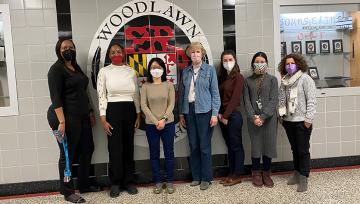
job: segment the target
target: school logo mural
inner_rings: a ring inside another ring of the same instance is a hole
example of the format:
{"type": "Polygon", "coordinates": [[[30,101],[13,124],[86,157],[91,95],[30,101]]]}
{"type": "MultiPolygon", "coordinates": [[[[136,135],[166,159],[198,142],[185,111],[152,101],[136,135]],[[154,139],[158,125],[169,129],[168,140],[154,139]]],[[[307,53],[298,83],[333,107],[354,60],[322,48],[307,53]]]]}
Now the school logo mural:
{"type": "MultiPolygon", "coordinates": [[[[138,0],[133,0],[121,6],[108,15],[99,27],[94,36],[90,48],[88,58],[87,70],[91,70],[91,76],[94,88],[96,88],[96,79],[99,69],[111,63],[110,59],[106,55],[110,45],[113,43],[119,43],[126,49],[126,63],[136,71],[138,78],[139,86],[146,82],[148,62],[154,57],[158,57],[162,59],[166,66],[167,79],[176,85],[180,79],[180,73],[185,67],[189,65],[190,60],[185,51],[190,42],[201,42],[207,53],[204,60],[213,65],[211,50],[202,30],[192,17],[185,11],[171,2],[163,0],[144,1],[138,0]]],[[[177,124],[176,137],[175,141],[182,139],[186,131],[182,129],[177,124]]],[[[146,146],[148,142],[139,140],[135,136],[135,145],[146,146]]],[[[135,134],[140,135],[145,135],[145,132],[140,130],[135,134]]],[[[174,110],[175,118],[178,119],[177,110],[174,110]]]]}

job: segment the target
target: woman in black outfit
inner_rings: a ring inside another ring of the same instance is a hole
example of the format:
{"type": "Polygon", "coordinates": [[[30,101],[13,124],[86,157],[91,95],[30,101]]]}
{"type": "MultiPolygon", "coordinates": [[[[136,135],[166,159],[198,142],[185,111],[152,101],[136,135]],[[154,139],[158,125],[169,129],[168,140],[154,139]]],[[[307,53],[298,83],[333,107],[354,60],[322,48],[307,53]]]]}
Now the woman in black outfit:
{"type": "MultiPolygon", "coordinates": [[[[91,126],[95,121],[93,116],[90,117],[90,110],[87,92],[88,79],[79,66],[76,61],[76,55],[75,46],[71,39],[60,39],[57,43],[55,49],[58,59],[51,67],[48,73],[48,82],[51,100],[52,103],[49,108],[47,115],[49,124],[52,130],[59,130],[63,135],[66,134],[68,144],[69,164],[71,168],[74,160],[78,160],[79,164],[78,171],[78,186],[81,193],[99,191],[94,186],[90,186],[89,180],[89,176],[91,160],[94,149],[91,126]]],[[[85,199],[75,193],[72,179],[68,182],[64,182],[65,156],[62,144],[58,143],[60,149],[59,168],[61,192],[67,201],[74,203],[84,203],[85,199]]]]}

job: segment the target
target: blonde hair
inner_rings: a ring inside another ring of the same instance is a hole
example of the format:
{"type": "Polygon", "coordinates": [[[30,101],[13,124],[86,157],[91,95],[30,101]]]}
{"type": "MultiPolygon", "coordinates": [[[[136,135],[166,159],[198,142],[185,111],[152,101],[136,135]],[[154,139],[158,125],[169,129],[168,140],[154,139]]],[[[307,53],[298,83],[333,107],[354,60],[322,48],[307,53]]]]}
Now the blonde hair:
{"type": "Polygon", "coordinates": [[[206,51],[202,44],[199,42],[192,42],[186,49],[186,55],[189,56],[190,56],[190,55],[194,50],[199,49],[200,49],[203,56],[207,55],[206,54],[206,51]]]}

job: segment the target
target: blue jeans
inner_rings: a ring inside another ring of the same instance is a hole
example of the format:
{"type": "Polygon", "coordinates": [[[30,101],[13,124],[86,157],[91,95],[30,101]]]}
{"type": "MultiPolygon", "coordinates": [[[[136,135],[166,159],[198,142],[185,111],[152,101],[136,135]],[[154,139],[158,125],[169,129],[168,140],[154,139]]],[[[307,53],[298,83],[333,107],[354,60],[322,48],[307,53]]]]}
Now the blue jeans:
{"type": "Polygon", "coordinates": [[[228,149],[229,172],[230,175],[234,174],[235,175],[240,175],[244,173],[244,150],[242,140],[242,131],[243,119],[241,114],[242,113],[234,111],[236,112],[231,113],[228,120],[228,124],[226,126],[222,123],[220,123],[222,134],[228,149]]]}
{"type": "Polygon", "coordinates": [[[209,182],[213,179],[212,166],[211,141],[213,129],[210,125],[210,120],[213,112],[202,113],[196,114],[195,109],[194,103],[189,103],[189,114],[184,114],[186,125],[189,142],[190,148],[190,167],[192,172],[192,176],[194,181],[204,181],[209,182]]]}
{"type": "Polygon", "coordinates": [[[157,130],[155,125],[147,124],[145,128],[146,132],[147,139],[149,144],[150,156],[151,166],[152,168],[153,180],[156,184],[161,182],[160,173],[160,139],[162,140],[164,152],[166,169],[166,182],[173,182],[174,154],[174,145],[175,127],[174,123],[169,123],[161,130],[157,130]]]}

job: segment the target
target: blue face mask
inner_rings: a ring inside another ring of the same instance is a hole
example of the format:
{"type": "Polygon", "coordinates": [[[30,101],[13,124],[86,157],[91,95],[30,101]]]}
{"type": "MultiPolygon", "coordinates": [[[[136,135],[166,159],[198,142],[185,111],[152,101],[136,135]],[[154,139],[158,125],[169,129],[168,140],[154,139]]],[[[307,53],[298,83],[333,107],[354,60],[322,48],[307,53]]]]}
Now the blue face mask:
{"type": "Polygon", "coordinates": [[[285,65],[285,68],[287,72],[289,75],[293,75],[297,70],[296,64],[289,64],[285,65]]]}

